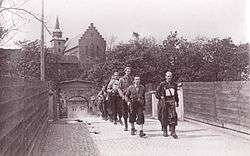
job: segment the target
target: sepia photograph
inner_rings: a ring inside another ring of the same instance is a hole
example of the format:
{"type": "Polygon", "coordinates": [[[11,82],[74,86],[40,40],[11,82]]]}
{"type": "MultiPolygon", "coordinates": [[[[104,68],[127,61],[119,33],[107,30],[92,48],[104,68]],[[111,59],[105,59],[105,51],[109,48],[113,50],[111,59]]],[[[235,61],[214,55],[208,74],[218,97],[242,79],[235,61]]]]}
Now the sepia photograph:
{"type": "Polygon", "coordinates": [[[250,154],[250,18],[250,1],[245,0],[66,0],[0,0],[0,156],[237,156],[246,156],[250,154]]]}

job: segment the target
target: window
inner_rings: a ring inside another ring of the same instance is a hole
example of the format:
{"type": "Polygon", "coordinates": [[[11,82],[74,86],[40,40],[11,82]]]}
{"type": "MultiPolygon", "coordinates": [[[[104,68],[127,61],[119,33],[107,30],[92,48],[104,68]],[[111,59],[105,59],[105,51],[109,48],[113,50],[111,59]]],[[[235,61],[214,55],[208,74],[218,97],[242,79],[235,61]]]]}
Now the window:
{"type": "Polygon", "coordinates": [[[99,54],[99,47],[97,45],[96,52],[97,57],[99,54]]]}
{"type": "Polygon", "coordinates": [[[61,44],[61,42],[58,42],[59,47],[61,44]]]}
{"type": "Polygon", "coordinates": [[[59,54],[61,51],[60,47],[58,50],[59,54]]]}
{"type": "Polygon", "coordinates": [[[90,56],[92,57],[96,56],[94,54],[94,45],[95,44],[91,43],[90,48],[90,56]]]}
{"type": "Polygon", "coordinates": [[[88,46],[85,46],[85,50],[87,56],[88,54],[88,46]]]}
{"type": "Polygon", "coordinates": [[[77,107],[76,106],[72,106],[72,111],[77,111],[77,107]]]}

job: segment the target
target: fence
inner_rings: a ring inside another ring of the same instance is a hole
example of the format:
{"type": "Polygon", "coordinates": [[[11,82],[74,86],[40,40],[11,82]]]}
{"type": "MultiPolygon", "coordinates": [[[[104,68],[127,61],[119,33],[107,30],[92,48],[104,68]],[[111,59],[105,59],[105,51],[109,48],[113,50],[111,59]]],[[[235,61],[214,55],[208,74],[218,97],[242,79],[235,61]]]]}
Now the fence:
{"type": "Polygon", "coordinates": [[[231,82],[188,82],[184,83],[183,88],[184,112],[185,118],[188,118],[223,127],[243,132],[250,134],[250,98],[249,94],[250,92],[250,82],[246,81],[244,82],[236,81],[231,82]]]}
{"type": "Polygon", "coordinates": [[[47,124],[48,118],[48,85],[44,82],[36,80],[27,80],[16,78],[8,78],[0,77],[0,141],[0,155],[33,155],[32,152],[34,152],[38,146],[34,146],[35,144],[39,144],[39,138],[43,137],[47,124]]]}

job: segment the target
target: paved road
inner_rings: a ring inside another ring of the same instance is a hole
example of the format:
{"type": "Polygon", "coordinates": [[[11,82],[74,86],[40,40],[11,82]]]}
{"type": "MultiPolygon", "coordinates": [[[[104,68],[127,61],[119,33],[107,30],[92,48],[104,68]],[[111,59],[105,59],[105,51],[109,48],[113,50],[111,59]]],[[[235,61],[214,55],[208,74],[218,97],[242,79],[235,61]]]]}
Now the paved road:
{"type": "Polygon", "coordinates": [[[238,133],[223,129],[194,122],[189,121],[179,122],[179,126],[177,128],[177,133],[180,138],[176,140],[171,137],[164,138],[160,129],[160,125],[158,121],[153,119],[146,119],[145,128],[145,132],[148,136],[144,138],[139,138],[138,134],[135,136],[131,136],[129,131],[124,133],[123,127],[119,125],[115,125],[107,121],[94,117],[84,119],[92,124],[88,126],[90,132],[98,132],[99,134],[90,133],[96,143],[101,155],[106,156],[161,156],[165,155],[170,156],[231,156],[239,155],[237,156],[244,156],[249,155],[250,151],[250,140],[249,136],[243,135],[238,133]]]}
{"type": "Polygon", "coordinates": [[[64,121],[58,121],[60,122],[50,124],[47,131],[46,136],[47,137],[43,139],[41,146],[40,144],[40,152],[42,152],[36,155],[49,156],[99,156],[100,154],[96,146],[91,137],[87,128],[86,124],[82,123],[67,123],[64,121]]]}

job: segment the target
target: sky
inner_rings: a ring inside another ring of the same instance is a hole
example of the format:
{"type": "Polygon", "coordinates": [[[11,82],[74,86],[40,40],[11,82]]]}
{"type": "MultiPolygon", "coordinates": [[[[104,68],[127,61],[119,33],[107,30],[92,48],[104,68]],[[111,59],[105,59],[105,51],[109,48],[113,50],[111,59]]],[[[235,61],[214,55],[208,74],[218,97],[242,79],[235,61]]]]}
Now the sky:
{"type": "MultiPolygon", "coordinates": [[[[65,37],[71,38],[79,34],[82,34],[92,22],[107,41],[112,35],[117,37],[116,42],[126,42],[132,38],[132,32],[138,32],[143,37],[154,37],[159,43],[166,38],[170,31],[178,31],[179,35],[191,40],[197,37],[218,37],[220,38],[231,37],[235,43],[244,43],[249,41],[248,37],[250,24],[247,15],[250,9],[247,0],[162,0],[45,0],[45,19],[47,27],[52,31],[55,24],[56,18],[58,16],[63,35],[65,37]]],[[[15,32],[14,37],[4,45],[12,46],[14,41],[23,40],[30,40],[39,39],[41,34],[40,26],[40,22],[29,16],[24,14],[25,18],[15,17],[14,19],[19,22],[19,30],[15,32]]],[[[7,1],[11,2],[34,13],[39,17],[41,10],[41,0],[5,0],[3,5],[11,5],[7,1]]],[[[50,35],[46,32],[45,37],[47,45],[49,45],[50,35]]],[[[11,16],[6,14],[6,17],[11,16]]],[[[17,15],[11,15],[12,17],[17,15]]]]}

